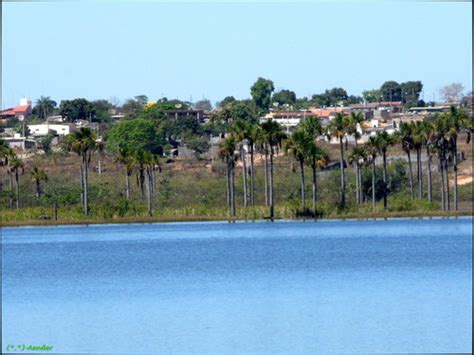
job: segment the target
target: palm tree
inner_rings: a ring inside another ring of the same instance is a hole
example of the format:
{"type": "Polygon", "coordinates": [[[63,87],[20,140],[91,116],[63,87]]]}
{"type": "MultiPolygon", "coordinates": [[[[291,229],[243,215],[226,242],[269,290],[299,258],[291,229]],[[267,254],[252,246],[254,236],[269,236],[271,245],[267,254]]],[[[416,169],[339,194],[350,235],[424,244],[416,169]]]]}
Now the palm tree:
{"type": "Polygon", "coordinates": [[[269,151],[265,139],[264,132],[261,125],[256,125],[253,132],[253,138],[255,145],[257,149],[263,157],[264,163],[264,177],[265,200],[265,207],[270,205],[269,201],[269,197],[268,174],[269,176],[268,169],[269,171],[268,162],[268,155],[269,151]]]}
{"type": "MultiPolygon", "coordinates": [[[[0,140],[0,166],[4,166],[8,167],[9,159],[14,153],[12,149],[9,146],[7,142],[1,139],[0,140]]],[[[0,193],[4,192],[3,191],[3,170],[0,170],[1,173],[0,178],[0,193]]]]}
{"type": "Polygon", "coordinates": [[[433,141],[434,149],[438,152],[439,168],[441,175],[441,206],[442,210],[450,210],[449,178],[448,169],[448,153],[452,150],[450,149],[451,137],[449,132],[452,127],[452,123],[449,115],[436,115],[433,124],[433,141]]]}
{"type": "MultiPolygon", "coordinates": [[[[348,133],[354,136],[355,146],[358,147],[358,139],[360,139],[361,135],[359,132],[359,127],[361,130],[363,121],[365,120],[363,115],[359,112],[351,112],[348,118],[348,133]]],[[[357,180],[359,184],[356,189],[357,191],[362,192],[362,179],[360,165],[356,163],[356,172],[357,180]]],[[[358,203],[360,203],[361,199],[358,193],[357,198],[358,203]]]]}
{"type": "Polygon", "coordinates": [[[48,178],[48,177],[45,171],[35,166],[31,172],[30,175],[32,181],[35,185],[36,194],[36,198],[39,200],[41,196],[41,184],[40,186],[41,181],[43,181],[47,182],[48,178]]]}
{"type": "Polygon", "coordinates": [[[145,168],[146,162],[146,155],[144,151],[140,150],[139,151],[135,151],[132,157],[133,161],[132,163],[135,168],[136,166],[137,172],[137,182],[140,189],[141,195],[142,200],[145,199],[145,183],[146,183],[145,179],[146,167],[145,168]]]}
{"type": "Polygon", "coordinates": [[[356,169],[355,168],[356,186],[356,201],[359,205],[362,201],[361,181],[361,175],[359,174],[361,161],[363,161],[366,157],[366,152],[364,148],[362,147],[357,146],[352,149],[352,153],[348,156],[348,160],[350,164],[354,164],[356,169]]]}
{"type": "Polygon", "coordinates": [[[152,218],[153,215],[153,176],[155,167],[157,164],[157,159],[154,155],[147,151],[143,153],[143,158],[142,162],[146,172],[146,176],[147,204],[147,215],[152,218]]]}
{"type": "Polygon", "coordinates": [[[19,209],[20,205],[20,197],[19,184],[19,180],[20,170],[22,175],[24,172],[24,165],[21,159],[16,156],[15,156],[10,159],[10,174],[14,173],[15,177],[16,193],[15,192],[16,209],[19,209]]]}
{"type": "Polygon", "coordinates": [[[123,148],[119,148],[119,155],[116,160],[121,163],[124,164],[125,168],[126,186],[126,196],[127,200],[130,199],[130,176],[132,175],[134,168],[133,150],[132,152],[130,148],[125,147],[121,147],[123,148]]]}
{"type": "Polygon", "coordinates": [[[427,180],[428,198],[429,202],[432,202],[432,178],[431,167],[432,151],[435,144],[434,139],[433,128],[432,124],[423,121],[423,127],[422,131],[423,137],[425,143],[427,160],[427,180]]]}
{"type": "Polygon", "coordinates": [[[306,208],[305,201],[306,201],[305,194],[305,181],[304,168],[305,160],[309,154],[309,149],[312,139],[306,132],[301,129],[297,129],[284,143],[284,149],[286,154],[290,155],[298,162],[300,167],[301,187],[301,206],[303,212],[306,208]]]}
{"type": "Polygon", "coordinates": [[[235,153],[237,146],[237,141],[234,135],[231,134],[225,139],[220,143],[219,156],[224,160],[226,164],[227,180],[227,191],[229,211],[230,215],[234,217],[236,213],[235,206],[234,183],[234,177],[235,159],[236,161],[235,153]]]}
{"type": "Polygon", "coordinates": [[[451,126],[449,130],[449,134],[451,142],[451,147],[453,159],[454,183],[454,209],[458,211],[458,167],[457,148],[457,144],[458,136],[460,132],[465,132],[467,135],[467,144],[470,142],[471,130],[468,117],[466,113],[460,110],[453,106],[452,105],[448,114],[451,122],[451,126]]]}
{"type": "Polygon", "coordinates": [[[41,119],[45,119],[54,112],[54,108],[56,107],[57,103],[48,96],[48,97],[41,96],[36,102],[35,110],[36,109],[38,113],[38,115],[41,119]]]}
{"type": "Polygon", "coordinates": [[[421,158],[423,145],[425,144],[424,135],[424,131],[423,133],[424,127],[423,122],[419,121],[412,123],[412,134],[413,144],[417,154],[417,177],[418,185],[419,199],[423,199],[423,179],[422,162],[421,158]]]}
{"type": "Polygon", "coordinates": [[[78,130],[67,136],[66,145],[68,149],[77,153],[82,158],[81,171],[81,175],[84,215],[89,215],[88,194],[88,168],[93,152],[102,149],[102,144],[96,140],[96,134],[88,128],[82,127],[78,130]]]}
{"type": "Polygon", "coordinates": [[[281,146],[283,139],[286,138],[286,134],[282,131],[282,127],[276,122],[269,119],[265,122],[261,124],[263,132],[264,140],[269,151],[269,156],[270,160],[269,167],[269,192],[270,214],[270,218],[273,222],[274,218],[274,209],[275,205],[274,190],[274,185],[273,172],[274,164],[273,159],[277,149],[281,146]]]}
{"type": "Polygon", "coordinates": [[[372,169],[372,201],[373,209],[375,210],[376,197],[375,196],[375,184],[376,172],[375,165],[379,150],[379,145],[377,139],[377,137],[371,136],[368,141],[365,147],[367,154],[367,156],[370,161],[372,169]]]}
{"type": "Polygon", "coordinates": [[[413,175],[411,157],[411,150],[414,146],[413,144],[412,129],[412,125],[408,123],[404,122],[400,124],[400,126],[396,136],[400,142],[403,150],[406,153],[408,161],[409,172],[410,190],[412,200],[414,197],[414,192],[413,175]]]}
{"type": "Polygon", "coordinates": [[[246,158],[245,145],[249,143],[249,138],[251,135],[251,131],[250,124],[243,120],[238,120],[233,123],[232,130],[233,134],[234,132],[235,137],[239,143],[238,145],[240,153],[240,158],[242,161],[242,173],[243,183],[244,203],[244,207],[248,206],[248,191],[247,173],[246,158]]]}
{"type": "Polygon", "coordinates": [[[327,165],[328,161],[328,156],[327,152],[316,144],[315,140],[311,140],[309,145],[307,154],[308,158],[312,171],[312,204],[313,214],[316,218],[316,211],[317,189],[317,167],[323,168],[327,165]]]}
{"type": "Polygon", "coordinates": [[[394,144],[394,138],[385,131],[383,131],[377,134],[377,143],[380,155],[382,153],[383,163],[383,189],[384,207],[385,211],[387,208],[387,197],[388,193],[387,178],[387,167],[386,156],[388,147],[394,144]]]}
{"type": "Polygon", "coordinates": [[[337,113],[333,120],[331,122],[329,126],[329,135],[334,137],[339,140],[340,154],[340,163],[341,177],[340,196],[339,207],[344,209],[345,205],[345,190],[344,153],[343,137],[345,136],[347,127],[348,125],[347,116],[341,113],[337,113]]]}

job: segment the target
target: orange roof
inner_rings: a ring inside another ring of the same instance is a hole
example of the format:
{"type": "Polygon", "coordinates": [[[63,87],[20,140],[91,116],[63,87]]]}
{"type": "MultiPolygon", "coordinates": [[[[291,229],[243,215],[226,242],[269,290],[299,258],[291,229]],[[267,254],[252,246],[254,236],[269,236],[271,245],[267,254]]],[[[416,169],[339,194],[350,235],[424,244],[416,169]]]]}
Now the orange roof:
{"type": "Polygon", "coordinates": [[[0,111],[0,116],[9,116],[24,115],[28,113],[31,109],[31,106],[29,105],[22,105],[11,108],[10,108],[0,111]]]}

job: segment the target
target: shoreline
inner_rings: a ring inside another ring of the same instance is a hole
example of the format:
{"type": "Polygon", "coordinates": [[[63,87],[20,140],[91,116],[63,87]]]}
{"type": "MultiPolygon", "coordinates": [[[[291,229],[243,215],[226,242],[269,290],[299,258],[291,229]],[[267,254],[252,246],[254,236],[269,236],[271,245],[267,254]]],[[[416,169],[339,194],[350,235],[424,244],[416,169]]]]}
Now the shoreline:
{"type": "MultiPolygon", "coordinates": [[[[75,219],[64,219],[56,221],[48,219],[44,220],[10,221],[5,222],[1,221],[0,228],[9,227],[26,227],[49,226],[80,225],[89,225],[126,224],[140,224],[159,223],[182,222],[220,222],[227,221],[246,222],[269,221],[269,219],[233,218],[218,216],[165,216],[147,217],[125,217],[109,219],[85,219],[81,220],[75,219]]],[[[351,213],[332,216],[324,218],[317,218],[316,221],[343,220],[361,220],[409,218],[452,217],[473,217],[473,211],[427,211],[395,212],[381,212],[362,214],[351,213]]],[[[275,218],[275,221],[310,221],[314,218],[275,218]]]]}

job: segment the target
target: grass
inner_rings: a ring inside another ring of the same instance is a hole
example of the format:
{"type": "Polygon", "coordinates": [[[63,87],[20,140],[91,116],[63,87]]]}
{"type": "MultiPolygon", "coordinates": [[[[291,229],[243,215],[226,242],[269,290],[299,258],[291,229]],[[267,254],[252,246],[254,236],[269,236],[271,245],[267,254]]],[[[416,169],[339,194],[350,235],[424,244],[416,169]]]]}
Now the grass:
{"type": "MultiPolygon", "coordinates": [[[[209,162],[193,160],[164,165],[162,174],[158,174],[157,191],[154,197],[154,217],[146,217],[146,202],[141,199],[134,175],[132,179],[132,200],[126,200],[124,194],[125,179],[123,169],[111,156],[101,156],[101,163],[104,172],[100,175],[93,169],[97,164],[98,155],[91,163],[90,182],[90,216],[84,216],[80,203],[80,190],[78,156],[57,155],[41,156],[26,162],[26,173],[20,177],[21,209],[8,209],[7,181],[5,173],[3,177],[4,192],[0,198],[0,217],[2,226],[110,223],[144,223],[153,222],[230,220],[226,200],[225,168],[221,162],[216,162],[211,170],[209,162]],[[28,175],[34,165],[46,170],[49,176],[48,184],[43,184],[43,189],[47,192],[59,187],[62,189],[58,221],[54,221],[51,201],[37,201],[34,196],[34,186],[28,175]]],[[[388,168],[392,189],[388,201],[388,211],[384,211],[380,199],[373,210],[370,200],[360,205],[355,203],[355,180],[353,167],[347,168],[347,207],[343,210],[338,209],[339,187],[339,171],[321,171],[318,176],[318,197],[317,212],[318,218],[361,218],[379,218],[472,215],[472,183],[459,186],[460,212],[440,212],[439,177],[433,166],[433,203],[423,200],[411,199],[408,194],[408,180],[402,164],[393,164],[388,168]]],[[[299,172],[291,170],[291,161],[286,157],[278,157],[275,167],[276,219],[288,219],[309,218],[300,209],[299,172]]],[[[262,165],[257,165],[255,178],[256,207],[243,208],[243,195],[241,169],[236,168],[236,183],[237,220],[260,220],[268,218],[269,210],[264,201],[264,174],[262,165]]],[[[309,168],[306,172],[307,180],[307,206],[311,206],[310,187],[311,173],[309,168]]]]}

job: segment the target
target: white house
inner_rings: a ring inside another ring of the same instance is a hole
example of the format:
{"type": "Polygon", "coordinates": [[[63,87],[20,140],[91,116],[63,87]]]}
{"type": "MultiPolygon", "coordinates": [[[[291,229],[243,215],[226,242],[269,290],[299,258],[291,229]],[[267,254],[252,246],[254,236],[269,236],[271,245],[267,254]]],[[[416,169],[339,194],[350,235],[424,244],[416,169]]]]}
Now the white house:
{"type": "Polygon", "coordinates": [[[37,137],[46,136],[51,129],[61,136],[70,134],[74,129],[74,125],[70,124],[56,124],[46,122],[48,123],[38,124],[28,125],[28,128],[32,136],[37,137]]]}

